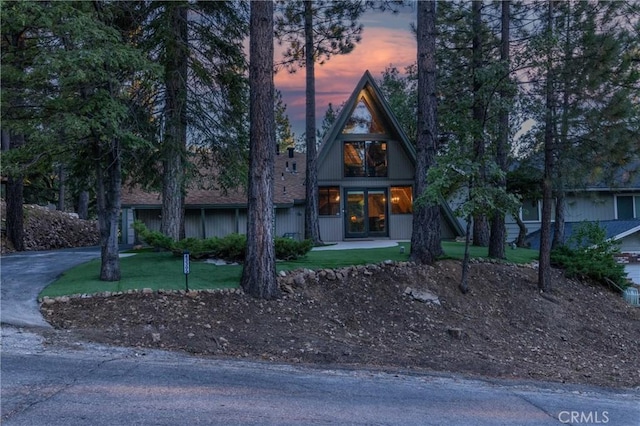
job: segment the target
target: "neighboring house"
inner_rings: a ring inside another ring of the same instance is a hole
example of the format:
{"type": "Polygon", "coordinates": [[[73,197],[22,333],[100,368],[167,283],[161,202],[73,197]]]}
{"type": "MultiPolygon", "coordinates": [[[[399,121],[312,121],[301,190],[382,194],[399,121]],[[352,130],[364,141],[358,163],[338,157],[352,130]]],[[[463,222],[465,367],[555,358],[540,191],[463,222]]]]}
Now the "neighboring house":
{"type": "MultiPolygon", "coordinates": [[[[567,191],[565,210],[565,239],[567,239],[578,224],[585,221],[598,223],[606,230],[608,238],[620,241],[623,255],[621,259],[626,265],[628,276],[636,283],[640,284],[640,173],[636,169],[638,164],[630,165],[629,170],[622,170],[615,176],[615,185],[608,185],[600,182],[588,184],[584,188],[567,191]]],[[[539,249],[539,231],[541,224],[541,200],[525,200],[520,211],[520,218],[527,228],[527,241],[533,249],[539,249]]],[[[517,237],[518,228],[513,218],[507,218],[508,241],[513,241],[517,237]]]]}
{"type": "MultiPolygon", "coordinates": [[[[185,236],[199,238],[222,237],[232,233],[246,234],[247,221],[247,196],[243,187],[225,192],[218,188],[211,188],[204,181],[202,184],[191,183],[185,198],[185,236]]],[[[289,236],[300,239],[304,230],[305,168],[305,156],[290,148],[286,152],[276,155],[275,166],[274,199],[276,218],[276,236],[289,236]]],[[[122,242],[132,244],[136,242],[132,225],[134,220],[140,220],[150,229],[160,231],[162,198],[160,192],[143,191],[139,188],[124,187],[122,191],[122,242]]]]}
{"type": "MultiPolygon", "coordinates": [[[[413,186],[415,163],[415,150],[396,120],[371,75],[367,70],[324,139],[318,155],[318,178],[320,235],[323,241],[330,242],[362,238],[376,239],[381,238],[410,240],[412,230],[413,186]]],[[[201,189],[192,184],[188,190],[185,201],[185,233],[187,237],[205,238],[246,232],[247,196],[241,189],[224,194],[219,190],[201,189]]],[[[300,239],[304,237],[305,170],[305,156],[289,149],[286,154],[277,155],[275,177],[276,235],[300,239]]],[[[161,194],[123,188],[122,199],[123,224],[122,237],[124,242],[134,243],[135,237],[131,226],[134,220],[142,220],[150,229],[160,230],[161,194]]],[[[442,204],[441,237],[448,240],[463,235],[463,230],[448,205],[442,204]]]]}

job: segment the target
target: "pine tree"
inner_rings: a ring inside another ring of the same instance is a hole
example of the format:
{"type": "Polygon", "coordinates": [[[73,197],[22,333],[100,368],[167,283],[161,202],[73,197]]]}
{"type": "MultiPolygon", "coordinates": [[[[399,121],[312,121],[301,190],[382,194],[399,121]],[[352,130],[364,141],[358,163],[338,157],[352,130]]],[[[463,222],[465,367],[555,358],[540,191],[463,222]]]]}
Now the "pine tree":
{"type": "MultiPolygon", "coordinates": [[[[417,4],[417,44],[418,106],[417,151],[415,183],[415,192],[420,197],[425,191],[428,183],[427,176],[430,168],[435,165],[438,136],[436,86],[436,1],[422,1],[417,4]]],[[[412,261],[424,264],[431,264],[442,254],[439,205],[433,201],[419,203],[414,207],[410,257],[412,261]]]]}
{"type": "Polygon", "coordinates": [[[258,298],[271,299],[279,296],[279,288],[276,281],[274,230],[273,226],[275,213],[273,201],[274,185],[275,139],[274,90],[273,2],[252,2],[250,22],[250,119],[250,166],[248,198],[247,245],[246,260],[243,267],[241,282],[244,291],[258,298]]]}
{"type": "Polygon", "coordinates": [[[321,64],[329,60],[332,55],[351,53],[358,41],[363,28],[357,21],[365,9],[365,3],[361,1],[295,1],[279,2],[279,15],[276,19],[276,35],[279,41],[287,46],[282,64],[292,70],[304,66],[306,74],[306,107],[305,111],[306,171],[305,238],[310,239],[317,245],[322,243],[319,229],[317,179],[317,157],[315,111],[315,61],[321,64]]]}

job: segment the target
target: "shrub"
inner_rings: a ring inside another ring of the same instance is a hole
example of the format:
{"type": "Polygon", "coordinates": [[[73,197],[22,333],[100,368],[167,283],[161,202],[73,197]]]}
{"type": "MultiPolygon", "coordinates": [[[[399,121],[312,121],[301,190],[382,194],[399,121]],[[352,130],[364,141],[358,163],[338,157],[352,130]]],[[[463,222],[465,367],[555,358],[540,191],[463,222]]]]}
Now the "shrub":
{"type": "MultiPolygon", "coordinates": [[[[185,250],[189,251],[191,258],[196,259],[217,258],[233,262],[241,262],[245,260],[247,239],[245,235],[234,233],[221,238],[216,237],[203,239],[189,237],[177,242],[157,231],[150,231],[141,221],[137,221],[132,225],[139,237],[147,244],[155,248],[171,251],[177,256],[181,256],[185,250]]],[[[280,260],[294,260],[304,256],[310,251],[313,245],[311,240],[297,241],[289,238],[277,237],[275,241],[275,248],[276,258],[280,260]]]]}
{"type": "Polygon", "coordinates": [[[554,264],[563,268],[567,276],[589,278],[593,279],[608,287],[617,287],[624,290],[629,285],[623,265],[616,262],[615,255],[620,253],[619,242],[606,239],[606,231],[599,224],[591,222],[584,222],[575,228],[573,233],[564,246],[552,251],[551,259],[554,264]]]}
{"type": "Polygon", "coordinates": [[[242,261],[245,259],[246,251],[246,235],[234,233],[218,239],[217,244],[216,257],[230,261],[242,261]]]}
{"type": "Polygon", "coordinates": [[[313,246],[312,240],[307,240],[299,241],[288,238],[280,237],[275,238],[275,246],[276,258],[280,260],[295,260],[306,255],[310,251],[313,246]]]}
{"type": "Polygon", "coordinates": [[[147,244],[157,249],[162,249],[171,251],[175,251],[175,243],[173,239],[165,235],[158,231],[153,231],[149,230],[143,222],[139,221],[134,221],[133,228],[137,233],[140,239],[141,239],[147,244]]]}

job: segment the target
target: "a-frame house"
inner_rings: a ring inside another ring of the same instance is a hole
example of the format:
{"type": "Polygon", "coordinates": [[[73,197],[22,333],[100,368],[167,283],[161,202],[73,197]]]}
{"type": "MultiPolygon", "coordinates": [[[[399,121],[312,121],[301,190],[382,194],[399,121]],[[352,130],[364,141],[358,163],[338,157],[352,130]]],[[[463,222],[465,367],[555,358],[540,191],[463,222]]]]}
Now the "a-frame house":
{"type": "MultiPolygon", "coordinates": [[[[412,225],[412,208],[414,198],[414,179],[416,159],[415,147],[408,139],[370,73],[366,71],[324,138],[318,153],[318,180],[320,236],[325,241],[338,241],[362,238],[372,239],[383,238],[406,240],[411,239],[412,225]]],[[[463,234],[463,229],[447,204],[442,204],[441,209],[442,239],[454,238],[463,234]]]]}

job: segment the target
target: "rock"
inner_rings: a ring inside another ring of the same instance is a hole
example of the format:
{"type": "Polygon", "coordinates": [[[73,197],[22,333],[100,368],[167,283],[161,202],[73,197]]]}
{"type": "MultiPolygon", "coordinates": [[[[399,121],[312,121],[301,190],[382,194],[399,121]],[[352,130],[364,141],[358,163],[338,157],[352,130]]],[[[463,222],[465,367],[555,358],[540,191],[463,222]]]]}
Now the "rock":
{"type": "Polygon", "coordinates": [[[292,289],[291,285],[285,283],[280,286],[283,291],[290,294],[293,294],[294,292],[293,287],[292,289]]]}
{"type": "Polygon", "coordinates": [[[404,294],[410,297],[414,300],[425,303],[432,303],[436,305],[440,305],[439,297],[426,290],[421,290],[408,287],[404,290],[404,294]]]}
{"type": "Polygon", "coordinates": [[[305,283],[305,279],[303,275],[301,274],[299,274],[294,277],[294,281],[295,285],[299,286],[303,286],[305,283]]]}
{"type": "Polygon", "coordinates": [[[326,273],[326,278],[331,281],[336,280],[336,274],[335,272],[331,270],[327,270],[326,273]]]}
{"type": "Polygon", "coordinates": [[[153,293],[153,289],[149,288],[143,288],[142,290],[142,294],[151,294],[153,293]]]}
{"type": "Polygon", "coordinates": [[[460,328],[448,328],[447,331],[448,334],[454,338],[458,339],[458,340],[462,339],[462,331],[464,331],[460,328]]]}
{"type": "Polygon", "coordinates": [[[160,333],[151,333],[153,343],[158,342],[161,340],[160,333]]]}

